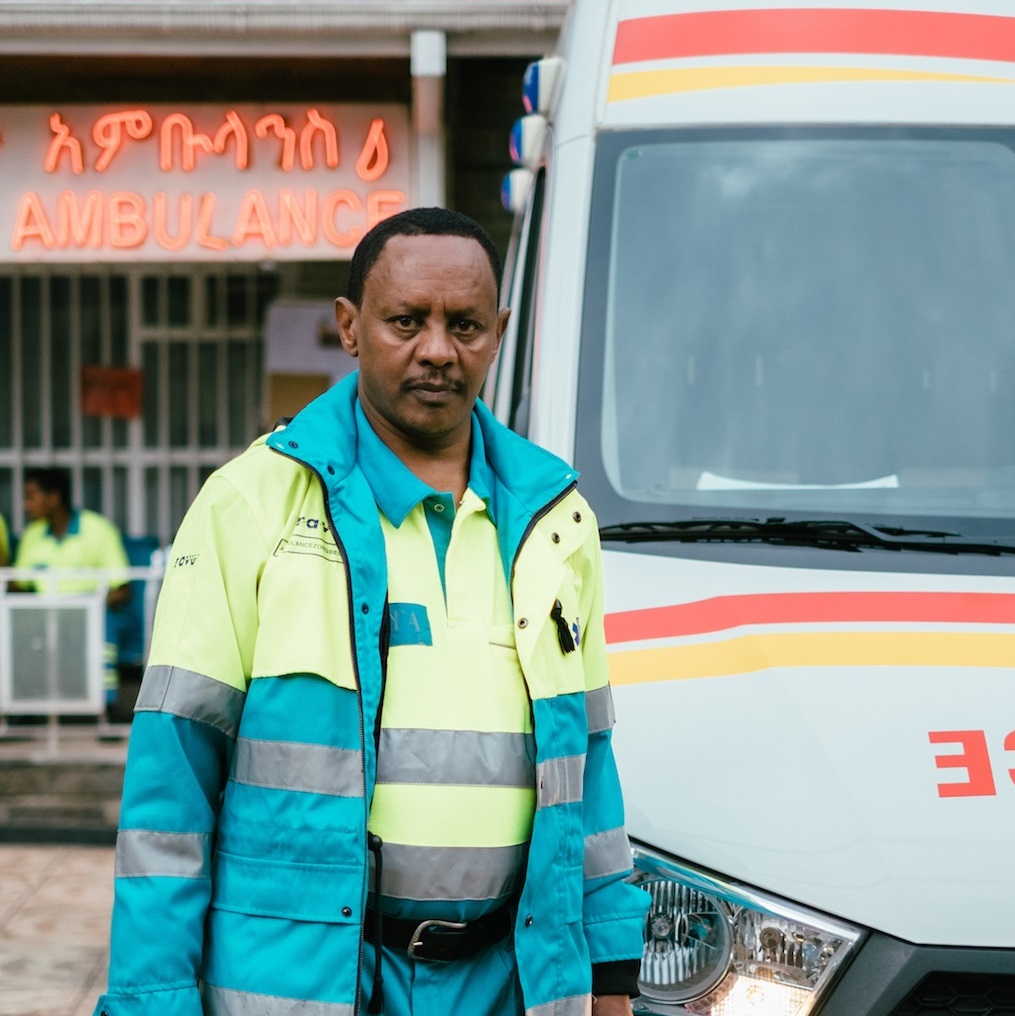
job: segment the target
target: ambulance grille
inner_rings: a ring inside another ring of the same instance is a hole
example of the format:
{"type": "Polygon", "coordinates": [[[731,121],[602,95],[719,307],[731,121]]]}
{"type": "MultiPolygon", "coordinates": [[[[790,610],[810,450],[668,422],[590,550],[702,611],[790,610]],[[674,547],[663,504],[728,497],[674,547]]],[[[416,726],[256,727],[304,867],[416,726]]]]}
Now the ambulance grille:
{"type": "Polygon", "coordinates": [[[1015,1016],[1015,976],[992,974],[967,974],[936,972],[927,976],[898,1007],[892,1010],[891,1016],[1015,1016]]]}

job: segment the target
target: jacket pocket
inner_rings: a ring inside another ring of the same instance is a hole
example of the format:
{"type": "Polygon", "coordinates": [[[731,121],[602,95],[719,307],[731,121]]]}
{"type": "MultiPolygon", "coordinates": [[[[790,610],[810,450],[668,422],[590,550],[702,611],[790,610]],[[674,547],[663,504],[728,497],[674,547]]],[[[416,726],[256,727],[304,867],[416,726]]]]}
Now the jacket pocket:
{"type": "Polygon", "coordinates": [[[340,557],[332,558],[307,552],[293,552],[290,544],[284,552],[277,552],[267,563],[259,583],[257,609],[261,624],[257,632],[251,672],[254,677],[272,677],[298,673],[319,675],[334,685],[351,690],[356,687],[348,609],[348,592],[345,567],[340,557]]]}
{"type": "Polygon", "coordinates": [[[363,870],[361,865],[320,864],[291,862],[242,856],[220,851],[216,856],[214,866],[212,908],[241,914],[336,924],[360,924],[363,870]]]}

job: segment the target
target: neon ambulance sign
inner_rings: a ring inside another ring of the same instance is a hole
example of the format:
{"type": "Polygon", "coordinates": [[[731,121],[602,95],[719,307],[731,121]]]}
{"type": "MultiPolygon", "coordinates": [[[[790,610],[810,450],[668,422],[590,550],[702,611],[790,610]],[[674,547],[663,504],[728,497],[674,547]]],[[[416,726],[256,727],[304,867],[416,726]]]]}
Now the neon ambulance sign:
{"type": "Polygon", "coordinates": [[[278,104],[221,106],[3,107],[0,111],[0,258],[6,262],[75,261],[313,260],[348,258],[362,234],[373,224],[409,205],[409,129],[406,108],[395,105],[278,104]]]}

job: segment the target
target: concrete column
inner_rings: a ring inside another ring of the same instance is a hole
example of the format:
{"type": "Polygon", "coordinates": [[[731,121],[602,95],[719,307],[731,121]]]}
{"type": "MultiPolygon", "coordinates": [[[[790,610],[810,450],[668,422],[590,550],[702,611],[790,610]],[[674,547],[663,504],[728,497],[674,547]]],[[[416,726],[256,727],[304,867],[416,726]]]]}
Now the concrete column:
{"type": "Polygon", "coordinates": [[[410,55],[412,83],[413,180],[417,201],[420,206],[444,206],[446,202],[445,161],[444,96],[446,69],[446,37],[442,31],[419,30],[412,33],[410,55]]]}

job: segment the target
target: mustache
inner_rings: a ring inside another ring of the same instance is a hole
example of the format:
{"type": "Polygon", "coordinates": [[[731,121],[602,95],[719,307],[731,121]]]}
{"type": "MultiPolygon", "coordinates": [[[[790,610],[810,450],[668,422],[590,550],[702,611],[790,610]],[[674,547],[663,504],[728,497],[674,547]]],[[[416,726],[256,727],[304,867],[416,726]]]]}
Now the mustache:
{"type": "Polygon", "coordinates": [[[465,384],[459,379],[438,371],[433,371],[426,374],[406,380],[403,384],[403,388],[407,390],[421,389],[425,390],[448,391],[455,393],[459,393],[465,390],[465,384]]]}

